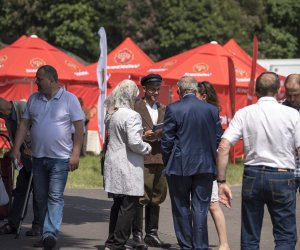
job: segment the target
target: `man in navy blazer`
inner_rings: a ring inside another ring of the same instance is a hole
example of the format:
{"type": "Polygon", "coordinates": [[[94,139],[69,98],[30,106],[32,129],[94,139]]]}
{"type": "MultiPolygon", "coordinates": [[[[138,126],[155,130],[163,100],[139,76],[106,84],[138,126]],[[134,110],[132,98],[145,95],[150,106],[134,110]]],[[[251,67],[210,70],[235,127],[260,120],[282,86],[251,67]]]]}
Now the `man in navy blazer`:
{"type": "Polygon", "coordinates": [[[167,106],[165,114],[162,140],[161,143],[165,168],[165,174],[167,178],[172,206],[173,218],[175,231],[178,242],[181,249],[208,249],[207,215],[210,202],[213,181],[216,174],[216,154],[217,144],[221,136],[218,132],[221,126],[220,122],[218,109],[214,106],[198,99],[195,95],[197,91],[197,82],[195,78],[188,76],[183,76],[177,84],[180,100],[167,106]]]}

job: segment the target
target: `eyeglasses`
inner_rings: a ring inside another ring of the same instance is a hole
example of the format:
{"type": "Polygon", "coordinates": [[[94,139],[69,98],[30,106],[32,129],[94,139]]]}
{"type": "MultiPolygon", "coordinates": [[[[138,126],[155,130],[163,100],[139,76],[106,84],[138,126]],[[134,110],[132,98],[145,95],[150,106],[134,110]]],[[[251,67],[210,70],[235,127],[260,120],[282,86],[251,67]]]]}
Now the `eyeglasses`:
{"type": "Polygon", "coordinates": [[[160,88],[146,88],[146,91],[150,93],[151,94],[153,94],[157,92],[158,94],[160,92],[160,88]]]}

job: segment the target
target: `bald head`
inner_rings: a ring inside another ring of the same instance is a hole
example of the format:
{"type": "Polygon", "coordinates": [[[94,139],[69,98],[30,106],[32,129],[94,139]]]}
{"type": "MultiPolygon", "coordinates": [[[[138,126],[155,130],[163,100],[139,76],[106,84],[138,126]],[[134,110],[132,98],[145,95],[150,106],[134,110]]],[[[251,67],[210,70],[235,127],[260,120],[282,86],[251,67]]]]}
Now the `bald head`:
{"type": "Polygon", "coordinates": [[[257,78],[256,83],[255,89],[256,91],[256,95],[259,97],[270,96],[274,97],[278,92],[280,85],[280,81],[276,73],[270,72],[264,72],[257,78]]]}
{"type": "Polygon", "coordinates": [[[300,74],[290,74],[286,79],[284,83],[285,87],[286,94],[286,98],[289,103],[293,108],[300,109],[300,74]]]}
{"type": "Polygon", "coordinates": [[[8,118],[11,113],[12,106],[11,102],[10,102],[3,98],[0,98],[0,118],[6,119],[7,118],[8,118]]]}

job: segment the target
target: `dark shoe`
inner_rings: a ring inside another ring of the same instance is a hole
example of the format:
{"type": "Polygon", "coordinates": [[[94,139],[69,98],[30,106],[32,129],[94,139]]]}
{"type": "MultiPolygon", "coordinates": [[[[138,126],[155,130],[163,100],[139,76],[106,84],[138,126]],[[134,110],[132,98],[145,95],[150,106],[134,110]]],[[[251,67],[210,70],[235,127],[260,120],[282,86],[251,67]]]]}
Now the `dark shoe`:
{"type": "Polygon", "coordinates": [[[147,250],[148,249],[148,245],[145,243],[143,238],[142,235],[134,235],[132,241],[132,245],[133,249],[147,250]]]}
{"type": "Polygon", "coordinates": [[[41,239],[32,245],[34,246],[32,247],[37,248],[42,248],[43,246],[43,240],[41,239]]]}
{"type": "Polygon", "coordinates": [[[31,237],[38,236],[42,235],[41,234],[39,229],[31,228],[30,230],[26,231],[25,235],[31,237]]]}
{"type": "Polygon", "coordinates": [[[50,235],[46,237],[43,241],[43,245],[45,250],[50,250],[54,249],[54,248],[56,244],[56,239],[52,236],[50,235]]]}
{"type": "Polygon", "coordinates": [[[16,232],[16,228],[14,228],[7,223],[5,224],[4,225],[0,227],[0,235],[9,234],[15,234],[16,232]]]}
{"type": "Polygon", "coordinates": [[[144,242],[150,247],[155,247],[167,249],[171,247],[171,245],[167,243],[166,243],[161,240],[160,239],[157,234],[147,234],[144,239],[144,242]]]}

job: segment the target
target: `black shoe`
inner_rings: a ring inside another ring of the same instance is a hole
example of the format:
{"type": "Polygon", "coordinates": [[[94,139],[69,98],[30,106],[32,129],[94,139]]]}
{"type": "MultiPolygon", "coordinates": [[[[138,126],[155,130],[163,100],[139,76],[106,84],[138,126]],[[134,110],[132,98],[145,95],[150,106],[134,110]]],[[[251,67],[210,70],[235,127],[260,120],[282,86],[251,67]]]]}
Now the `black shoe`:
{"type": "Polygon", "coordinates": [[[133,249],[146,250],[148,249],[148,246],[144,241],[142,237],[143,236],[134,236],[132,240],[132,247],[133,249]]]}
{"type": "Polygon", "coordinates": [[[30,237],[39,236],[41,235],[39,227],[38,229],[36,228],[31,228],[30,230],[26,231],[25,235],[30,237]]]}
{"type": "Polygon", "coordinates": [[[47,236],[45,239],[44,237],[43,244],[45,250],[50,250],[54,249],[54,248],[56,244],[56,239],[52,236],[51,235],[47,236]]]}
{"type": "Polygon", "coordinates": [[[15,234],[16,232],[16,228],[14,228],[9,224],[8,223],[4,224],[4,225],[0,227],[0,235],[9,234],[15,234]]]}
{"type": "Polygon", "coordinates": [[[146,234],[145,239],[144,237],[144,242],[150,247],[154,247],[167,249],[171,247],[171,245],[167,243],[166,243],[159,239],[158,235],[146,234]]]}

